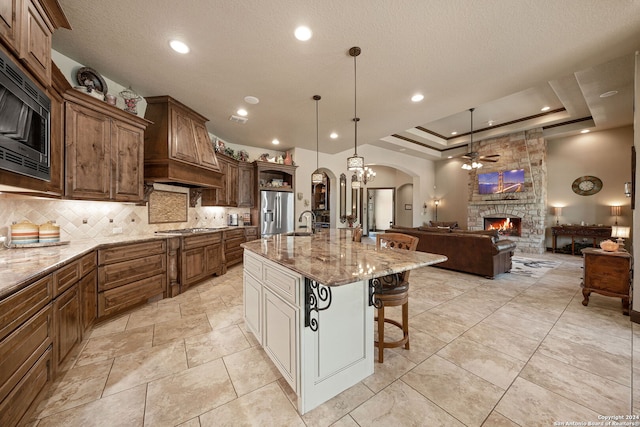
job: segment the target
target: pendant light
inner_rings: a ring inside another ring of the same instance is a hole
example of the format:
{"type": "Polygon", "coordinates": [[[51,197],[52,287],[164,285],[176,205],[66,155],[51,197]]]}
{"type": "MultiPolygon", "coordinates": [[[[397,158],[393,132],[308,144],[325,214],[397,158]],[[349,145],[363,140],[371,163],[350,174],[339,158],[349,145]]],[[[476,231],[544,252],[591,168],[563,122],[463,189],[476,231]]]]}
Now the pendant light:
{"type": "Polygon", "coordinates": [[[355,127],[354,143],[355,151],[353,156],[347,159],[347,166],[348,170],[357,171],[363,170],[364,166],[364,161],[363,157],[358,156],[357,151],[357,125],[359,120],[360,120],[357,116],[357,72],[356,59],[360,54],[362,50],[358,47],[352,47],[349,51],[349,55],[353,57],[354,61],[354,117],[353,119],[355,127]]]}
{"type": "Polygon", "coordinates": [[[318,171],[319,167],[319,125],[318,105],[318,101],[321,99],[321,95],[314,95],[313,98],[316,104],[316,169],[312,176],[312,184],[319,184],[323,182],[324,174],[318,171]]]}

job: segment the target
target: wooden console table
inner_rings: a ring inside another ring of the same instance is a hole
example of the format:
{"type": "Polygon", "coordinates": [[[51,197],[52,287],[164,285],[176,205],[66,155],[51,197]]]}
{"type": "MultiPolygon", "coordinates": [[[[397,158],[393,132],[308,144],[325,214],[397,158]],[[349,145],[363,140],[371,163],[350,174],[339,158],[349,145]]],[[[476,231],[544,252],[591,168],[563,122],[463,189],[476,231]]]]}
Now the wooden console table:
{"type": "Polygon", "coordinates": [[[558,236],[571,236],[571,241],[572,255],[575,255],[575,238],[591,238],[593,241],[593,248],[597,247],[597,239],[605,239],[611,237],[611,233],[612,229],[611,226],[584,226],[562,225],[560,226],[555,226],[551,227],[552,231],[552,245],[553,253],[556,253],[557,239],[558,236]]]}
{"type": "Polygon", "coordinates": [[[590,293],[594,292],[602,295],[621,298],[622,304],[622,310],[624,315],[629,315],[630,293],[631,261],[632,257],[627,251],[607,252],[601,249],[587,248],[582,251],[584,258],[584,275],[582,285],[582,291],[584,299],[582,303],[585,307],[588,305],[590,293]]]}

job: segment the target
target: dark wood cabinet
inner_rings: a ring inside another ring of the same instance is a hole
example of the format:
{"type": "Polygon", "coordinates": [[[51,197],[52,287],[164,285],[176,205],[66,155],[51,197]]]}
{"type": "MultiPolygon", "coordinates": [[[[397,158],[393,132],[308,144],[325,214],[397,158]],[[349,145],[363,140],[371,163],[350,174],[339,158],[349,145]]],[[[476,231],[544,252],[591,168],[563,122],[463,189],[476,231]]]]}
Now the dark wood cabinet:
{"type": "Polygon", "coordinates": [[[222,249],[222,232],[213,232],[183,237],[181,248],[181,292],[184,292],[188,287],[205,279],[215,274],[219,275],[223,274],[222,249]]]}
{"type": "Polygon", "coordinates": [[[160,295],[166,296],[167,286],[167,263],[166,240],[156,240],[149,242],[123,244],[108,248],[98,250],[98,318],[109,316],[145,302],[150,298],[160,295]]]}
{"type": "Polygon", "coordinates": [[[223,231],[224,248],[223,255],[223,274],[227,272],[227,268],[243,261],[243,249],[240,245],[245,242],[246,242],[245,229],[241,228],[239,229],[228,229],[223,231]]]}
{"type": "Polygon", "coordinates": [[[54,300],[53,305],[54,348],[54,370],[57,371],[76,344],[78,344],[81,340],[80,300],[79,296],[78,285],[75,284],[54,300]]]}
{"type": "Polygon", "coordinates": [[[103,102],[98,101],[85,94],[72,90],[65,94],[66,103],[65,132],[66,156],[66,186],[65,193],[68,197],[78,199],[124,201],[136,202],[143,200],[144,162],[143,142],[144,138],[144,130],[147,124],[145,120],[120,110],[103,102]]]}
{"type": "Polygon", "coordinates": [[[11,50],[16,54],[19,50],[19,45],[22,22],[22,16],[23,0],[0,0],[0,40],[11,50]]]}
{"type": "Polygon", "coordinates": [[[589,297],[592,292],[607,296],[616,297],[621,298],[623,314],[629,315],[630,293],[630,289],[632,257],[628,252],[608,252],[601,249],[587,248],[582,250],[584,261],[584,274],[582,286],[582,291],[584,298],[582,305],[587,306],[589,302],[589,297]]]}
{"type": "Polygon", "coordinates": [[[218,160],[222,176],[222,184],[221,188],[215,189],[203,189],[201,202],[202,206],[253,207],[255,198],[254,194],[255,176],[253,164],[239,161],[224,155],[218,154],[218,160]]]}

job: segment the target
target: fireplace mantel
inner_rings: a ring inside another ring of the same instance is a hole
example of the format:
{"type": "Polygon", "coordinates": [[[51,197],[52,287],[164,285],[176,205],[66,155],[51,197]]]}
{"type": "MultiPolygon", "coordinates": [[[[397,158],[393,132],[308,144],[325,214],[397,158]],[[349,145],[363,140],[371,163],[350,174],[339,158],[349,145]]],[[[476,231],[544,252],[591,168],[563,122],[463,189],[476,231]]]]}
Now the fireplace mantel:
{"type": "Polygon", "coordinates": [[[504,200],[493,200],[475,201],[471,201],[467,204],[470,206],[487,205],[528,205],[537,204],[540,203],[532,199],[506,199],[504,200]]]}

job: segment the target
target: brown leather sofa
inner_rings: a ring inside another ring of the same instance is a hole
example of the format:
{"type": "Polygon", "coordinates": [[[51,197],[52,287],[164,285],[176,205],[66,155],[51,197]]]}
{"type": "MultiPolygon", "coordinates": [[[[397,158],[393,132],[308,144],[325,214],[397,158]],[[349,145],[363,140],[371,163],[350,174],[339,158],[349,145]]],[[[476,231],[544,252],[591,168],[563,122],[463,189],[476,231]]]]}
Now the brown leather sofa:
{"type": "Polygon", "coordinates": [[[394,226],[388,232],[398,232],[415,236],[419,238],[417,249],[419,251],[440,254],[447,256],[448,260],[434,266],[493,278],[499,274],[509,272],[512,266],[511,259],[516,247],[516,243],[510,240],[499,240],[497,231],[469,231],[444,227],[419,227],[415,228],[394,226]]]}

